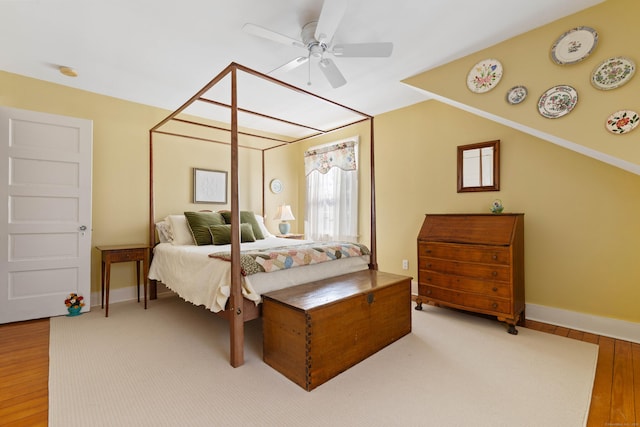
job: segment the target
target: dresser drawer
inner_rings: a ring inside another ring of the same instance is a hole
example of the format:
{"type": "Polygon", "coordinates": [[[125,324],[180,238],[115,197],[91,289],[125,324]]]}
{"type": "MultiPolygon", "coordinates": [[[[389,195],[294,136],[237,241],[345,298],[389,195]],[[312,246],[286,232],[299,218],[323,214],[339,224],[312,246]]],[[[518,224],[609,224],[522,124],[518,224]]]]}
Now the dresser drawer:
{"type": "Polygon", "coordinates": [[[469,245],[429,242],[423,242],[418,244],[418,257],[428,257],[472,262],[509,265],[510,263],[510,253],[508,247],[480,245],[469,245]]]}
{"type": "Polygon", "coordinates": [[[484,312],[488,314],[492,314],[496,313],[510,315],[512,310],[512,305],[511,301],[507,299],[497,298],[470,293],[462,292],[425,285],[419,283],[418,288],[419,295],[437,303],[441,303],[463,309],[472,309],[484,312]]]}
{"type": "Polygon", "coordinates": [[[505,298],[511,298],[511,285],[507,282],[491,281],[453,275],[444,274],[429,270],[420,270],[418,276],[418,280],[419,284],[430,285],[455,290],[505,298]]]}
{"type": "Polygon", "coordinates": [[[145,256],[146,249],[140,248],[142,249],[128,249],[124,250],[116,251],[103,252],[103,261],[107,258],[113,263],[139,260],[143,260],[145,256]]]}
{"type": "Polygon", "coordinates": [[[452,274],[460,276],[469,277],[480,279],[494,280],[508,282],[510,279],[510,274],[511,270],[509,266],[484,264],[461,262],[436,258],[421,257],[419,260],[419,270],[429,270],[445,274],[452,274]]]}

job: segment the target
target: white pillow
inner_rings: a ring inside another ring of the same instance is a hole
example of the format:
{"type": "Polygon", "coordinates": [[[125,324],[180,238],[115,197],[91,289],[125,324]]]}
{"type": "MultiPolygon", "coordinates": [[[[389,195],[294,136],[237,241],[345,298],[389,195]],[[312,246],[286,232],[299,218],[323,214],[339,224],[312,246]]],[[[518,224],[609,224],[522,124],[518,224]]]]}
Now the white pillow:
{"type": "Polygon", "coordinates": [[[166,219],[169,223],[171,227],[172,245],[194,245],[195,243],[187,222],[186,216],[183,214],[178,215],[169,215],[166,219]]]}
{"type": "Polygon", "coordinates": [[[273,234],[269,232],[264,223],[264,219],[261,215],[255,214],[254,214],[260,228],[265,238],[269,237],[273,237],[273,234]]]}
{"type": "Polygon", "coordinates": [[[169,222],[165,220],[155,223],[159,241],[161,243],[171,243],[173,239],[171,233],[171,228],[169,222]]]}

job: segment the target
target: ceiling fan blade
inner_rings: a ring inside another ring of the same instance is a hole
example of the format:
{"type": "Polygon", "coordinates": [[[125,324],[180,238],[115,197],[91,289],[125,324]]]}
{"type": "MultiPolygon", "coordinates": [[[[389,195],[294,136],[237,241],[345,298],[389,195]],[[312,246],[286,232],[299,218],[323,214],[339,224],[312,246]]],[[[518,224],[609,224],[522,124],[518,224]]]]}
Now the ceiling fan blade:
{"type": "Polygon", "coordinates": [[[325,0],[318,21],[315,33],[315,37],[317,41],[328,45],[331,41],[346,10],[347,6],[347,2],[343,0],[325,0]]]}
{"type": "Polygon", "coordinates": [[[300,56],[288,62],[283,65],[272,70],[268,74],[279,72],[287,72],[292,70],[308,62],[309,58],[308,56],[300,56]]]}
{"type": "Polygon", "coordinates": [[[300,41],[287,36],[265,28],[251,23],[246,23],[242,28],[246,33],[250,34],[267,39],[280,43],[292,46],[306,48],[304,44],[300,41]]]}
{"type": "Polygon", "coordinates": [[[319,67],[333,88],[337,88],[346,84],[346,80],[339,70],[335,64],[331,59],[324,58],[319,61],[319,67]]]}
{"type": "Polygon", "coordinates": [[[370,43],[348,44],[342,44],[336,45],[332,48],[332,52],[335,56],[346,57],[389,57],[393,50],[393,43],[389,42],[382,42],[380,43],[370,43]]]}

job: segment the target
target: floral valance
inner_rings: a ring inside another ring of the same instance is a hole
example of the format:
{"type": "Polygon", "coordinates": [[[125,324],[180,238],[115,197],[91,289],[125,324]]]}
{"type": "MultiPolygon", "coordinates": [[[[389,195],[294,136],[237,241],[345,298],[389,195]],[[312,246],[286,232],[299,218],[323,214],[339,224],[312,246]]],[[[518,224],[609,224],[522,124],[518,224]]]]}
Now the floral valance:
{"type": "Polygon", "coordinates": [[[306,176],[314,170],[318,170],[321,174],[326,174],[331,168],[336,167],[348,171],[357,169],[355,148],[358,143],[355,141],[345,141],[334,144],[309,150],[304,153],[305,171],[306,176]]]}

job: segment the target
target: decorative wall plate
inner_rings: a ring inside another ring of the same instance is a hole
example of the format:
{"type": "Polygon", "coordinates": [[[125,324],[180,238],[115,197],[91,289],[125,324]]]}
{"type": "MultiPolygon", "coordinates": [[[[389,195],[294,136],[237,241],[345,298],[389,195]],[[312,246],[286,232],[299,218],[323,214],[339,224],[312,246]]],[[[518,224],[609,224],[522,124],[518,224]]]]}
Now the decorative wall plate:
{"type": "Polygon", "coordinates": [[[635,64],[631,59],[621,56],[607,59],[597,66],[594,70],[591,77],[591,83],[595,88],[603,90],[610,90],[621,86],[628,82],[633,76],[635,72],[635,64]]]}
{"type": "Polygon", "coordinates": [[[470,90],[475,93],[484,93],[494,88],[499,82],[502,77],[503,71],[502,64],[496,59],[487,59],[476,63],[469,72],[467,78],[467,85],[470,90]]]}
{"type": "Polygon", "coordinates": [[[551,49],[551,57],[554,63],[562,65],[576,63],[583,60],[593,52],[597,45],[598,41],[598,35],[597,31],[590,27],[582,26],[571,29],[560,36],[553,45],[551,49]]]}
{"type": "Polygon", "coordinates": [[[518,104],[524,101],[528,93],[526,87],[522,86],[514,86],[507,92],[506,96],[506,100],[509,104],[514,105],[518,104]]]}
{"type": "Polygon", "coordinates": [[[558,85],[547,90],[540,98],[538,102],[538,109],[541,115],[547,118],[559,118],[571,112],[576,105],[578,100],[578,96],[577,92],[573,87],[566,85],[558,85]]]}
{"type": "Polygon", "coordinates": [[[607,129],[611,132],[615,134],[622,134],[627,133],[631,131],[637,127],[640,122],[640,118],[636,112],[629,110],[620,110],[610,115],[607,119],[605,125],[607,129]]]}
{"type": "Polygon", "coordinates": [[[270,189],[274,194],[278,194],[283,191],[283,186],[282,182],[278,179],[273,179],[270,183],[270,189]]]}

